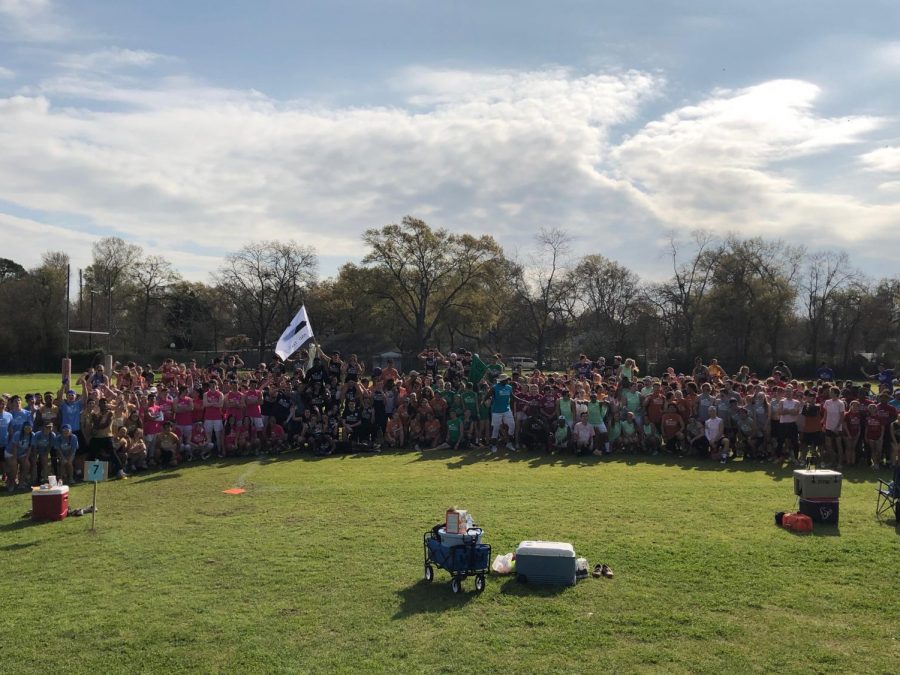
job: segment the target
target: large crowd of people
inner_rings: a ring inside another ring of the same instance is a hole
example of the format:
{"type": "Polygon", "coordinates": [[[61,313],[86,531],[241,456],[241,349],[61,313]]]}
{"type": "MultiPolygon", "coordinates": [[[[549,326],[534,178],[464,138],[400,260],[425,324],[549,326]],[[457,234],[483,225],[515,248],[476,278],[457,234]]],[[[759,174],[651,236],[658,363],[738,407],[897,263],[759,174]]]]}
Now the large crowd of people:
{"type": "Polygon", "coordinates": [[[691,372],[679,373],[670,367],[659,376],[643,376],[633,358],[590,359],[584,354],[564,372],[507,370],[498,353],[485,361],[465,350],[445,356],[435,348],[419,353],[420,367],[401,374],[392,361],[369,370],[354,354],[326,353],[316,345],[316,353],[249,369],[237,355],[224,356],[204,365],[167,359],[158,367],[116,363],[112,374],[97,366],[61,386],[60,391],[0,396],[0,439],[7,490],[28,489],[53,475],[66,484],[81,480],[85,459],[106,459],[119,477],[150,469],[234,456],[304,452],[320,456],[391,448],[424,451],[441,449],[590,454],[600,457],[622,454],[697,456],[724,463],[737,459],[782,464],[879,468],[900,462],[900,385],[893,370],[881,364],[876,373],[863,372],[866,382],[834,381],[832,371],[823,363],[813,380],[796,379],[783,361],[763,375],[742,366],[730,375],[716,360],[697,359],[691,372]]]}

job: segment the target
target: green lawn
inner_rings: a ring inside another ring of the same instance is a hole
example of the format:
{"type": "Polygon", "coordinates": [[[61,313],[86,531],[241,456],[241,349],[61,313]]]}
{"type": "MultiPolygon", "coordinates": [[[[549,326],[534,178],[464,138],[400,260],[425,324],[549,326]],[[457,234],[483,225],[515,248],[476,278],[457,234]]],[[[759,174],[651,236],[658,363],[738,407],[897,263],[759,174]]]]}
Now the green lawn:
{"type": "MultiPolygon", "coordinates": [[[[736,463],[723,468],[716,464],[559,459],[525,453],[492,457],[483,451],[464,455],[442,453],[230,461],[215,465],[191,466],[100,485],[97,533],[90,533],[90,516],[37,526],[19,518],[30,505],[25,495],[0,496],[0,550],[6,573],[2,575],[0,623],[6,647],[0,671],[43,672],[58,658],[70,672],[274,671],[459,672],[894,672],[900,649],[900,579],[897,574],[900,539],[896,526],[874,520],[875,492],[872,471],[851,471],[845,479],[840,529],[820,527],[811,535],[795,535],[773,526],[773,513],[794,506],[790,471],[736,463]],[[496,553],[511,551],[522,538],[571,541],[580,555],[613,567],[615,579],[588,579],[571,588],[524,586],[507,577],[490,577],[485,593],[477,595],[469,578],[461,595],[451,594],[448,573],[439,570],[430,586],[422,580],[422,536],[452,504],[471,509],[496,553]],[[249,491],[237,497],[221,493],[236,485],[249,491]]],[[[90,486],[73,487],[72,506],[90,503],[90,486]]]]}
{"type": "Polygon", "coordinates": [[[22,374],[10,375],[0,374],[0,393],[16,394],[23,395],[27,393],[43,392],[50,391],[55,394],[59,389],[61,382],[61,375],[52,373],[36,373],[34,374],[22,374]]]}

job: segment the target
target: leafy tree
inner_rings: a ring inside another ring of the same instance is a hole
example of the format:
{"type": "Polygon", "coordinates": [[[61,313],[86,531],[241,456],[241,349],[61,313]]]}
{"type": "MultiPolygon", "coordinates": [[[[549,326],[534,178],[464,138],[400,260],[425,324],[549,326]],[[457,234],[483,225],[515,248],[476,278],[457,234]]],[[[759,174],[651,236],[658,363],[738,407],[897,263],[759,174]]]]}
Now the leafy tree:
{"type": "Polygon", "coordinates": [[[429,343],[437,326],[451,309],[459,304],[461,296],[468,286],[486,281],[503,260],[502,250],[491,236],[476,237],[466,234],[453,234],[444,229],[434,230],[422,220],[407,215],[399,225],[392,224],[379,229],[367,230],[363,238],[370,251],[362,261],[377,272],[368,291],[392,304],[398,318],[413,332],[417,348],[423,348],[429,343]]]}

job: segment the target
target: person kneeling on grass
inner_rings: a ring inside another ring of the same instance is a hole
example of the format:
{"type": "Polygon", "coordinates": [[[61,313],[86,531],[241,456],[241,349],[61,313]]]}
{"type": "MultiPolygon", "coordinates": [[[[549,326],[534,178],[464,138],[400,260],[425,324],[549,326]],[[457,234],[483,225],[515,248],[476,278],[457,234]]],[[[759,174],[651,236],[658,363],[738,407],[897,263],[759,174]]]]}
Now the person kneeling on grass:
{"type": "Polygon", "coordinates": [[[77,437],[72,431],[71,425],[64,423],[56,440],[56,450],[60,476],[63,483],[70,485],[74,479],[74,458],[79,446],[77,437]]]}
{"type": "Polygon", "coordinates": [[[283,427],[273,418],[269,418],[266,426],[265,439],[265,449],[271,455],[279,455],[287,446],[287,435],[283,427]]]}
{"type": "Polygon", "coordinates": [[[571,433],[566,420],[562,415],[557,419],[557,426],[553,430],[553,448],[551,452],[565,452],[571,447],[571,433]]]}
{"type": "Polygon", "coordinates": [[[447,423],[447,432],[445,442],[435,447],[434,450],[443,450],[448,449],[457,450],[468,448],[468,443],[463,433],[463,421],[458,415],[457,410],[451,408],[449,411],[449,417],[447,423]]]}
{"type": "Polygon", "coordinates": [[[131,437],[128,450],[128,459],[129,471],[146,470],[147,466],[148,451],[144,439],[141,428],[136,428],[131,437]]]}
{"type": "Polygon", "coordinates": [[[638,433],[634,412],[628,411],[625,416],[621,421],[621,441],[625,452],[630,453],[635,452],[640,445],[640,437],[638,433]]]}
{"type": "Polygon", "coordinates": [[[719,457],[722,464],[726,463],[730,451],[728,439],[724,436],[724,420],[718,416],[716,406],[711,406],[708,411],[709,418],[705,421],[705,437],[709,446],[709,452],[711,458],[719,457]]]}
{"type": "Polygon", "coordinates": [[[529,450],[547,451],[549,447],[549,429],[543,416],[539,414],[535,409],[520,425],[520,440],[525,448],[529,450]]]}
{"type": "Polygon", "coordinates": [[[440,443],[441,426],[440,422],[433,413],[428,412],[425,417],[425,422],[423,426],[424,449],[430,449],[434,448],[440,443]]]}
{"type": "Polygon", "coordinates": [[[641,439],[641,445],[644,451],[654,455],[658,455],[659,450],[661,443],[659,434],[654,423],[650,422],[649,419],[645,418],[639,432],[641,439]]]}
{"type": "Polygon", "coordinates": [[[588,422],[588,412],[582,412],[579,416],[579,420],[574,426],[573,433],[576,456],[590,453],[593,447],[595,430],[593,425],[588,422]]]}
{"type": "MultiPolygon", "coordinates": [[[[205,428],[203,422],[198,421],[193,425],[188,445],[186,445],[190,459],[199,458],[205,460],[209,458],[213,449],[213,445],[205,428]]],[[[224,451],[226,455],[232,455],[236,454],[236,422],[230,418],[226,422],[223,431],[223,439],[224,451]]]]}
{"type": "Polygon", "coordinates": [[[667,404],[661,420],[662,436],[665,446],[666,451],[671,454],[680,453],[680,449],[684,438],[684,433],[685,427],[683,418],[678,412],[677,404],[673,402],[667,404]]]}
{"type": "Polygon", "coordinates": [[[163,466],[176,467],[178,463],[178,453],[181,446],[180,438],[173,432],[173,423],[170,421],[165,421],[162,430],[156,437],[155,443],[157,450],[159,465],[163,466]]]}
{"type": "Polygon", "coordinates": [[[113,441],[113,452],[118,458],[119,463],[124,467],[127,467],[128,461],[128,452],[131,444],[131,440],[128,434],[128,429],[124,426],[122,426],[117,429],[116,435],[113,441]]]}

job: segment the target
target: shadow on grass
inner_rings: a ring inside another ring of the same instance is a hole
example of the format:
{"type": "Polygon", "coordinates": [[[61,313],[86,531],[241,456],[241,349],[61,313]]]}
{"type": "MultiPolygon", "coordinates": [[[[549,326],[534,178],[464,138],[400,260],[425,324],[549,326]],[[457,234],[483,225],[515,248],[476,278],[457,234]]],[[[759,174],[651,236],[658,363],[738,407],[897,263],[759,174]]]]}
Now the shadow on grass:
{"type": "Polygon", "coordinates": [[[0,551],[16,551],[38,545],[38,541],[33,541],[25,543],[16,543],[10,544],[0,547],[0,551]]]}
{"type": "Polygon", "coordinates": [[[418,614],[450,611],[461,608],[481,594],[474,592],[474,579],[465,579],[461,592],[454,594],[451,589],[449,576],[443,575],[436,569],[435,574],[435,581],[429,583],[423,579],[408,587],[399,591],[400,605],[396,613],[391,618],[395,620],[402,620],[418,614]]]}
{"type": "Polygon", "coordinates": [[[59,521],[36,521],[29,518],[21,518],[15,521],[1,525],[0,526],[0,532],[8,532],[21,530],[26,528],[44,525],[59,521]]]}
{"type": "Polygon", "coordinates": [[[554,597],[559,595],[572,587],[560,585],[534,584],[520,581],[516,576],[511,576],[500,586],[500,592],[505,595],[518,596],[541,597],[554,597]]]}
{"type": "Polygon", "coordinates": [[[134,481],[130,484],[137,485],[150,482],[156,482],[180,477],[180,471],[174,470],[163,470],[154,474],[137,474],[133,476],[134,481]]]}

